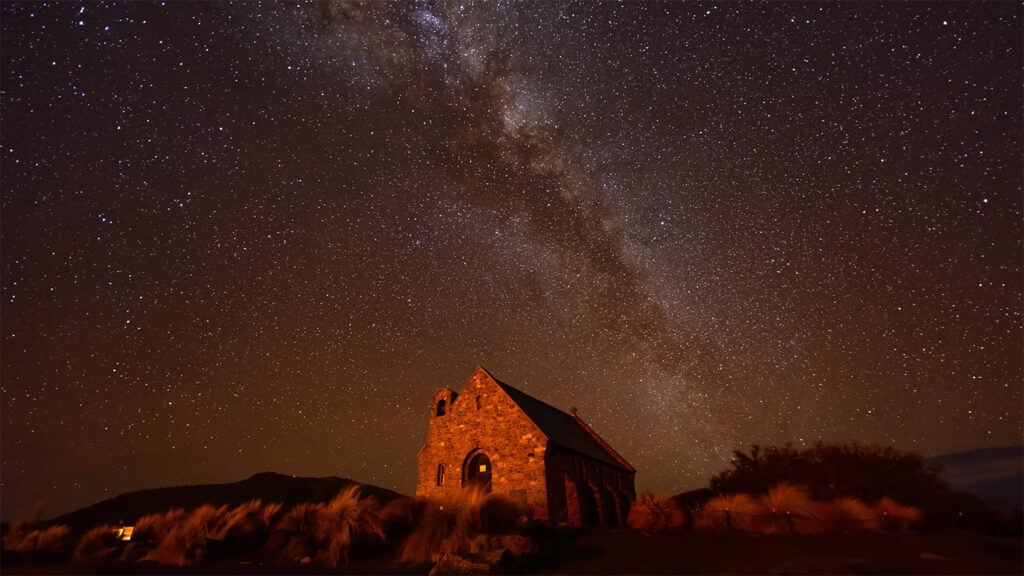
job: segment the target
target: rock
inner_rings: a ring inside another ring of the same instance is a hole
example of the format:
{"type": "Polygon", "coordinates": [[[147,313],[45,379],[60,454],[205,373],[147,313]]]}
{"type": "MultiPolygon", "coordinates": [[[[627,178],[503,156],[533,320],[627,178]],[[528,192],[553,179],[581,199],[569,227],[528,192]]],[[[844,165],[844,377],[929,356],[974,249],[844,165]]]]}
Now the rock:
{"type": "Polygon", "coordinates": [[[469,554],[477,554],[486,552],[492,549],[491,540],[486,534],[478,534],[473,536],[469,543],[469,554]]]}
{"type": "Polygon", "coordinates": [[[301,558],[300,563],[303,564],[308,564],[312,562],[312,558],[308,556],[304,556],[306,557],[301,558]]]}
{"type": "Polygon", "coordinates": [[[474,558],[479,561],[493,566],[502,563],[509,563],[512,559],[512,555],[507,548],[500,548],[481,552],[474,555],[474,558]]]}
{"type": "Polygon", "coordinates": [[[489,542],[491,550],[506,549],[511,554],[517,556],[524,554],[533,554],[538,552],[539,548],[536,542],[525,536],[513,534],[508,534],[492,537],[489,542]]]}
{"type": "Polygon", "coordinates": [[[490,565],[483,563],[477,563],[453,554],[443,554],[428,574],[431,576],[438,575],[449,575],[490,574],[490,565]]]}

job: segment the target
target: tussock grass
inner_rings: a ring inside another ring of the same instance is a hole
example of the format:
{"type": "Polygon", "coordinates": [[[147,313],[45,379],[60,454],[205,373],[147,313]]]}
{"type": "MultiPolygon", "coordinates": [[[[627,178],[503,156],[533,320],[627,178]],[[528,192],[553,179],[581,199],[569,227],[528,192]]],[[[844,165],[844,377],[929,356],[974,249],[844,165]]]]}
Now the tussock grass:
{"type": "Polygon", "coordinates": [[[733,530],[764,534],[856,534],[905,531],[923,517],[923,510],[901,504],[890,498],[882,498],[873,506],[854,498],[838,498],[825,502],[815,501],[805,487],[782,483],[755,497],[747,494],[722,495],[712,499],[696,514],[695,527],[700,530],[733,530]]]}
{"type": "Polygon", "coordinates": [[[695,527],[699,529],[713,531],[732,530],[751,531],[753,520],[762,511],[756,500],[747,494],[726,494],[717,496],[708,501],[705,505],[695,516],[695,527]]]}
{"type": "Polygon", "coordinates": [[[206,539],[219,520],[227,513],[228,507],[224,506],[217,508],[211,505],[203,505],[183,517],[182,521],[172,525],[166,535],[158,542],[157,546],[141,559],[145,561],[152,561],[163,565],[182,566],[194,564],[202,560],[205,554],[206,544],[206,539]]]}
{"type": "Polygon", "coordinates": [[[855,534],[873,533],[882,531],[878,512],[860,500],[853,498],[837,498],[823,508],[824,512],[822,519],[827,530],[832,533],[855,534]]]}
{"type": "Polygon", "coordinates": [[[353,547],[375,539],[381,541],[385,539],[382,510],[374,497],[361,498],[358,486],[351,486],[341,492],[327,504],[301,503],[288,511],[275,528],[286,533],[287,540],[280,552],[283,558],[297,562],[307,557],[320,563],[332,567],[348,562],[353,547]]]}
{"type": "Polygon", "coordinates": [[[133,536],[133,540],[148,542],[158,542],[164,539],[175,525],[183,521],[187,514],[183,508],[175,508],[163,513],[157,513],[144,516],[139,518],[135,525],[133,536]]]}
{"type": "Polygon", "coordinates": [[[478,536],[491,532],[506,532],[512,529],[524,512],[514,502],[502,496],[487,493],[478,489],[466,489],[455,498],[425,501],[422,506],[422,514],[412,532],[402,545],[400,552],[400,562],[423,564],[432,562],[444,554],[469,554],[479,547],[478,536]]]}
{"type": "Polygon", "coordinates": [[[235,507],[204,505],[187,512],[180,508],[141,517],[136,523],[131,545],[125,550],[124,560],[130,560],[129,551],[133,557],[136,549],[147,544],[151,546],[139,559],[164,565],[179,566],[191,565],[203,560],[206,555],[207,539],[222,540],[229,537],[248,541],[255,547],[255,533],[269,530],[273,517],[281,510],[281,503],[263,504],[258,498],[235,507]]]}
{"type": "Polygon", "coordinates": [[[66,551],[66,538],[71,529],[65,525],[56,525],[49,527],[27,531],[22,530],[16,531],[12,529],[4,538],[3,543],[5,549],[19,552],[25,554],[40,553],[57,554],[66,551]]]}
{"type": "Polygon", "coordinates": [[[682,527],[686,519],[685,513],[677,501],[671,498],[659,498],[649,493],[641,495],[638,501],[631,506],[627,520],[627,525],[631,528],[650,534],[655,534],[682,527]]]}
{"type": "Polygon", "coordinates": [[[88,564],[106,563],[117,560],[121,552],[121,542],[115,534],[117,526],[109,525],[102,525],[93,528],[84,534],[73,552],[72,559],[75,563],[88,564]]]}
{"type": "Polygon", "coordinates": [[[761,510],[752,517],[750,525],[751,531],[763,534],[815,533],[817,529],[817,516],[821,512],[806,488],[785,483],[781,483],[771,488],[756,500],[761,510]]]}
{"type": "Polygon", "coordinates": [[[879,500],[874,507],[877,514],[882,516],[881,523],[882,529],[889,532],[904,532],[909,530],[910,526],[921,521],[924,516],[923,510],[919,508],[904,505],[891,499],[886,497],[879,500]]]}
{"type": "Polygon", "coordinates": [[[269,503],[265,505],[258,499],[254,499],[239,506],[229,511],[219,518],[217,522],[211,530],[208,537],[216,539],[224,539],[230,536],[248,536],[260,531],[267,530],[271,526],[272,520],[282,508],[282,503],[269,503]]]}
{"type": "Polygon", "coordinates": [[[389,528],[395,526],[410,527],[423,515],[424,501],[406,497],[394,498],[382,508],[381,513],[385,527],[389,528]]]}

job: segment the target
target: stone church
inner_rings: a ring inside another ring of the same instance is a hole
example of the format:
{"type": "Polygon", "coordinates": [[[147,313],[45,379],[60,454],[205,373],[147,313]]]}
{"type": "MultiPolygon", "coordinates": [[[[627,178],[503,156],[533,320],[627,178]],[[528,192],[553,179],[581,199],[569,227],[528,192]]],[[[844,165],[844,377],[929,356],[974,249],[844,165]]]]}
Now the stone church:
{"type": "Polygon", "coordinates": [[[505,496],[531,509],[534,517],[554,523],[579,525],[624,524],[631,504],[635,499],[635,469],[582,420],[573,408],[570,415],[496,379],[479,366],[459,394],[445,387],[434,394],[427,440],[418,456],[417,498],[440,498],[456,496],[462,489],[474,486],[505,496]]]}

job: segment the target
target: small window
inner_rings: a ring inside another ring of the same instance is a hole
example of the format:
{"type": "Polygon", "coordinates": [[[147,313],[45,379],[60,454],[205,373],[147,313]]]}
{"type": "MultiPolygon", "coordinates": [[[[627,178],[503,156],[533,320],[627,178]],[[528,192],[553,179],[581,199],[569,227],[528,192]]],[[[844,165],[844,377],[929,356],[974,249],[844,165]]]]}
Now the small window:
{"type": "Polygon", "coordinates": [[[443,486],[444,484],[445,465],[442,463],[438,464],[437,473],[437,478],[436,480],[437,486],[443,486]]]}
{"type": "Polygon", "coordinates": [[[481,401],[480,396],[477,396],[475,399],[475,406],[477,410],[479,410],[481,406],[481,401]]]}
{"type": "Polygon", "coordinates": [[[437,403],[436,414],[438,416],[445,415],[446,411],[446,403],[444,399],[442,399],[437,403]]]}

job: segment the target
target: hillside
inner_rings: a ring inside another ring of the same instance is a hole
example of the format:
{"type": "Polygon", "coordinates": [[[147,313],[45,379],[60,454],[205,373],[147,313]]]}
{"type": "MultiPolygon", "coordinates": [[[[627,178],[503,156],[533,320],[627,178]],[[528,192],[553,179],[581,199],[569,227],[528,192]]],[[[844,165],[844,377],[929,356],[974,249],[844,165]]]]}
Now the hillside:
{"type": "Polygon", "coordinates": [[[972,450],[930,458],[926,461],[930,465],[943,467],[950,486],[955,490],[975,494],[991,507],[999,509],[1020,509],[1024,504],[1024,445],[972,450]]]}
{"type": "MultiPolygon", "coordinates": [[[[270,472],[257,474],[238,482],[221,484],[189,485],[142,490],[123,494],[57,517],[46,524],[66,524],[75,529],[83,529],[102,524],[131,523],[140,516],[177,507],[189,509],[205,504],[224,505],[237,505],[253,499],[261,499],[265,502],[281,502],[287,506],[302,502],[324,502],[329,500],[341,490],[358,482],[346,478],[332,477],[314,478],[289,476],[270,472]]],[[[382,504],[404,496],[396,492],[375,486],[362,484],[364,494],[375,496],[382,504]]]]}

